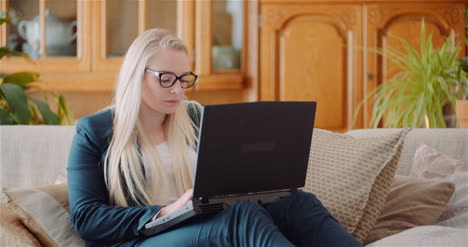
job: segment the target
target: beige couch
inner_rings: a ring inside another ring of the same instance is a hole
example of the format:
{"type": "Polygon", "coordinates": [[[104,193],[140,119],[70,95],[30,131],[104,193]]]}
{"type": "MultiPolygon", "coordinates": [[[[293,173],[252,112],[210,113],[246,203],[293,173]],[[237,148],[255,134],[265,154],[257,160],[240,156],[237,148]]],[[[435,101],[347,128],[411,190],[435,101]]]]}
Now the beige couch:
{"type": "MultiPolygon", "coordinates": [[[[52,190],[52,193],[47,189],[34,187],[66,182],[66,165],[71,141],[75,131],[73,126],[0,126],[0,187],[5,188],[22,188],[26,190],[9,190],[14,197],[18,195],[24,198],[24,194],[39,191],[51,200],[33,199],[23,200],[23,203],[28,204],[33,212],[26,212],[14,204],[9,204],[9,208],[5,206],[6,198],[5,194],[1,194],[1,208],[0,246],[37,246],[41,245],[56,246],[80,246],[84,243],[74,234],[70,224],[63,215],[61,219],[66,226],[58,226],[54,229],[49,229],[49,236],[44,237],[37,229],[43,227],[50,220],[41,215],[41,209],[54,206],[56,208],[47,210],[67,216],[68,205],[66,200],[56,199],[66,191],[66,187],[52,190]],[[66,236],[62,233],[66,229],[66,236]],[[13,211],[9,209],[15,207],[13,211]]],[[[468,129],[412,129],[406,137],[396,173],[402,175],[408,175],[411,169],[415,152],[420,145],[424,143],[436,149],[441,153],[460,161],[468,162],[468,129]]],[[[369,246],[426,246],[429,240],[431,244],[449,246],[468,246],[468,229],[463,227],[439,226],[434,225],[430,226],[419,226],[375,242],[369,246]],[[424,240],[418,240],[419,236],[424,240]]],[[[363,130],[356,130],[346,133],[357,138],[365,138],[383,136],[400,131],[397,129],[367,129],[363,130]]]]}

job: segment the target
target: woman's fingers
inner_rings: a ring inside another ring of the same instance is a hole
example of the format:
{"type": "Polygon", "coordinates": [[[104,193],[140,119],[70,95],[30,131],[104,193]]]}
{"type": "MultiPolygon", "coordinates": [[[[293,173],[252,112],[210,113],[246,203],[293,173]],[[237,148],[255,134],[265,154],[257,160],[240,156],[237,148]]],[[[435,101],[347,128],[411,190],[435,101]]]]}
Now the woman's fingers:
{"type": "Polygon", "coordinates": [[[161,209],[158,215],[158,219],[161,215],[162,216],[169,214],[186,205],[188,201],[190,201],[193,197],[193,189],[189,189],[179,198],[174,202],[166,206],[161,209]]]}
{"type": "Polygon", "coordinates": [[[193,189],[190,189],[188,190],[175,202],[179,204],[179,207],[181,207],[185,205],[189,201],[193,198],[193,189]]]}

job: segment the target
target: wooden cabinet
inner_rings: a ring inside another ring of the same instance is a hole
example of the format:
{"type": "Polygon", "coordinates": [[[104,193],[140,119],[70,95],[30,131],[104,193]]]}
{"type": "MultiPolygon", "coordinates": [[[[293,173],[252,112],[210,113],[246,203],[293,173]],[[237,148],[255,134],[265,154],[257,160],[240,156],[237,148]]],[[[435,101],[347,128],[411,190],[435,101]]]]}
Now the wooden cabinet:
{"type": "Polygon", "coordinates": [[[359,85],[362,76],[361,61],[361,52],[353,47],[361,46],[361,9],[359,5],[342,4],[331,6],[320,4],[264,4],[261,9],[262,13],[261,48],[261,66],[260,100],[278,100],[282,101],[311,100],[317,101],[318,105],[315,126],[319,128],[330,129],[337,131],[347,129],[350,125],[352,107],[361,97],[359,85]]]}
{"type": "MultiPolygon", "coordinates": [[[[262,22],[260,40],[260,78],[259,99],[287,101],[302,100],[313,100],[318,102],[316,121],[316,127],[342,132],[352,128],[352,120],[359,103],[368,93],[385,79],[397,72],[394,66],[371,50],[390,47],[398,48],[400,45],[397,39],[390,39],[391,35],[399,36],[408,40],[416,46],[419,42],[420,21],[425,18],[427,30],[433,32],[434,42],[440,45],[448,35],[455,35],[460,43],[464,34],[464,20],[463,11],[466,5],[465,1],[364,1],[326,1],[302,0],[291,1],[265,0],[260,2],[262,22]]],[[[359,113],[354,128],[368,127],[370,106],[366,105],[364,109],[365,114],[359,113]]]]}
{"type": "Polygon", "coordinates": [[[151,28],[160,27],[168,29],[175,33],[185,41],[193,61],[192,70],[200,75],[198,85],[194,91],[244,89],[248,75],[249,63],[246,46],[249,41],[247,23],[250,18],[256,20],[256,16],[247,16],[248,6],[247,2],[232,0],[176,0],[172,1],[162,0],[140,0],[136,1],[120,0],[0,0],[0,10],[13,9],[22,17],[19,21],[28,21],[28,27],[20,27],[18,22],[0,26],[0,45],[15,45],[15,49],[31,54],[34,59],[34,64],[17,57],[7,58],[0,61],[0,73],[5,73],[28,70],[40,72],[46,88],[56,88],[63,91],[76,92],[108,92],[112,90],[126,50],[139,33],[151,28]],[[76,23],[73,29],[77,37],[65,46],[71,53],[66,53],[50,45],[52,40],[57,36],[57,28],[50,25],[53,17],[68,28],[70,23],[76,23]],[[29,36],[19,35],[21,29],[29,32],[29,36]],[[33,41],[34,32],[39,37],[33,41]]]}

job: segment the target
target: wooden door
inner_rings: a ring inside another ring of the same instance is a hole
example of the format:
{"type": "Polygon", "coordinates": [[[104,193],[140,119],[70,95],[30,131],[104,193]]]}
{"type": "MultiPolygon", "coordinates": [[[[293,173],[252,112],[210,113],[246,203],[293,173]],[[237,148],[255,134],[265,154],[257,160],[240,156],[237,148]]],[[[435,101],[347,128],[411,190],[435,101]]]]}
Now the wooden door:
{"type": "MultiPolygon", "coordinates": [[[[433,2],[403,3],[378,3],[365,6],[366,18],[365,22],[367,33],[365,46],[373,50],[380,49],[384,52],[389,49],[395,49],[402,51],[403,46],[398,38],[406,39],[415,49],[419,50],[420,42],[421,21],[424,19],[425,27],[427,35],[432,34],[432,40],[435,47],[440,47],[450,35],[454,35],[457,43],[463,44],[463,38],[465,34],[465,27],[464,13],[465,3],[462,1],[442,2],[433,2]]],[[[367,93],[387,79],[389,79],[399,71],[396,65],[384,57],[377,55],[377,53],[371,51],[367,53],[365,61],[367,63],[366,70],[366,75],[363,79],[363,85],[367,93]]],[[[369,127],[371,112],[371,108],[370,104],[366,104],[364,111],[368,114],[365,114],[364,127],[369,127]]],[[[465,54],[465,46],[463,45],[460,55],[465,54]]]]}
{"type": "Polygon", "coordinates": [[[310,3],[306,4],[289,4],[263,3],[261,7],[262,23],[261,31],[260,72],[260,81],[259,100],[264,101],[317,101],[318,105],[317,109],[315,127],[342,132],[351,128],[354,108],[362,98],[361,75],[361,28],[362,24],[361,5],[355,4],[333,4],[327,5],[310,3]]]}

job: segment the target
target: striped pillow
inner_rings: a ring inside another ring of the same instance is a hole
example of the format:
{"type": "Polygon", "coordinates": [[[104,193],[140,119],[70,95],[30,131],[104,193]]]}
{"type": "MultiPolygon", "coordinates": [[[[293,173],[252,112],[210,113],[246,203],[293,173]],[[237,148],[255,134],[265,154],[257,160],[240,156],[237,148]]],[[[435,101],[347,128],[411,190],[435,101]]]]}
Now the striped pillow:
{"type": "Polygon", "coordinates": [[[70,220],[67,189],[67,184],[55,184],[29,189],[17,189],[5,188],[4,192],[7,198],[7,205],[20,219],[23,223],[37,238],[43,246],[85,246],[85,242],[81,240],[74,230],[70,220]]]}
{"type": "Polygon", "coordinates": [[[369,138],[357,138],[344,134],[335,133],[319,129],[314,129],[306,184],[303,190],[311,192],[316,195],[330,212],[343,226],[346,230],[362,243],[373,228],[379,216],[394,176],[406,135],[410,129],[403,129],[397,133],[386,136],[369,138]]]}

